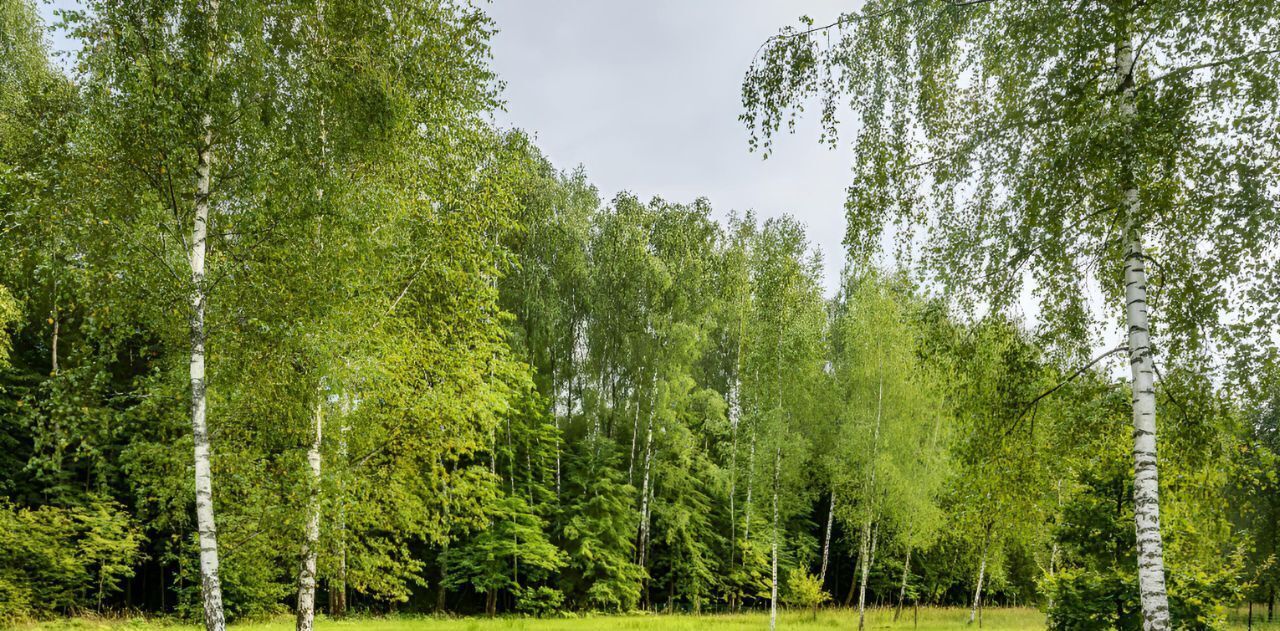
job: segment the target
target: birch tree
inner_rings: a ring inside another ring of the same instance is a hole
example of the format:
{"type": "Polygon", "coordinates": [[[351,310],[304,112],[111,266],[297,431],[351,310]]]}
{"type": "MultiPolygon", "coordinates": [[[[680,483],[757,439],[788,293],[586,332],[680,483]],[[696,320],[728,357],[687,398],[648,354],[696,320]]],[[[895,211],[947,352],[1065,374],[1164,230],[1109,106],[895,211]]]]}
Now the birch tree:
{"type": "Polygon", "coordinates": [[[768,521],[770,626],[776,627],[780,579],[790,568],[779,566],[790,553],[786,520],[809,500],[797,477],[807,461],[811,446],[805,437],[820,420],[821,407],[815,404],[814,390],[822,383],[826,314],[817,281],[817,258],[811,255],[801,227],[789,217],[765,222],[752,249],[752,309],[746,326],[743,367],[748,376],[742,380],[743,408],[756,417],[754,423],[759,434],[762,476],[770,497],[765,509],[768,521]]]}
{"type": "Polygon", "coordinates": [[[855,179],[846,201],[849,225],[846,241],[856,258],[875,249],[889,224],[930,226],[924,257],[945,289],[1000,309],[1012,303],[1023,283],[1033,283],[1050,339],[1080,351],[1098,338],[1086,288],[1099,286],[1125,334],[1133,397],[1134,513],[1145,629],[1170,629],[1161,534],[1154,389],[1156,349],[1168,359],[1199,355],[1219,343],[1232,353],[1261,358],[1274,354],[1275,312],[1263,307],[1276,292],[1277,176],[1277,8],[1271,3],[1089,2],[1077,5],[1029,5],[1000,2],[872,2],[825,25],[807,19],[767,41],[743,82],[744,120],[752,132],[752,146],[769,152],[771,138],[811,96],[818,99],[824,141],[836,143],[840,113],[846,105],[854,110],[855,179]],[[1229,311],[1227,301],[1246,306],[1229,311]]]}
{"type": "Polygon", "coordinates": [[[185,319],[188,343],[190,416],[192,428],[195,500],[204,618],[208,631],[220,631],[225,627],[221,587],[208,414],[207,329],[211,291],[222,274],[209,258],[211,235],[234,231],[238,218],[261,219],[261,214],[228,212],[236,195],[252,187],[252,179],[233,188],[224,186],[222,174],[254,155],[261,118],[240,115],[259,75],[248,70],[261,62],[261,31],[255,30],[263,6],[252,3],[223,8],[217,0],[209,0],[180,7],[171,5],[94,3],[68,14],[76,37],[106,44],[82,48],[79,67],[90,103],[91,119],[104,133],[94,139],[103,142],[104,154],[110,154],[141,176],[139,190],[122,189],[128,209],[116,215],[120,238],[136,248],[152,254],[149,263],[164,270],[171,284],[163,294],[186,293],[185,319]]]}
{"type": "Polygon", "coordinates": [[[945,461],[947,424],[933,373],[920,362],[919,322],[905,278],[888,279],[873,271],[856,276],[847,271],[834,313],[833,332],[835,383],[839,385],[841,426],[830,467],[841,492],[842,513],[851,530],[859,531],[858,572],[859,627],[864,624],[867,585],[881,522],[903,535],[907,550],[928,537],[926,524],[937,523],[937,498],[946,474],[945,461]]]}

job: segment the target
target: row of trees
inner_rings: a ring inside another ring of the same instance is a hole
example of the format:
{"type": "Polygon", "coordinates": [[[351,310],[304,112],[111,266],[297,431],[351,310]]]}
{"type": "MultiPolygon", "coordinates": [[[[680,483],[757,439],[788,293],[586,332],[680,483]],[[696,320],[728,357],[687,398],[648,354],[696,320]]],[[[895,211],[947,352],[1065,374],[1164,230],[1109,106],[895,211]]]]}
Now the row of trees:
{"type": "MultiPolygon", "coordinates": [[[[977,319],[963,301],[937,299],[913,272],[878,270],[857,247],[834,298],[822,296],[819,260],[797,221],[737,215],[720,224],[705,200],[684,204],[619,195],[605,204],[582,172],[558,172],[521,133],[493,130],[486,115],[501,104],[487,60],[491,22],[473,6],[445,1],[97,2],[63,17],[83,46],[69,76],[48,61],[31,4],[0,0],[0,322],[0,425],[0,618],[129,607],[199,618],[213,631],[226,619],[294,609],[300,631],[311,627],[317,608],[547,614],[563,610],[770,610],[786,604],[962,603],[1043,602],[1056,628],[1131,628],[1140,623],[1138,542],[1129,450],[1131,390],[1066,346],[1070,325],[1034,336],[996,307],[977,319]]],[[[1227,389],[1201,361],[1166,367],[1149,394],[1175,413],[1162,418],[1161,511],[1174,620],[1188,627],[1214,625],[1242,597],[1275,599],[1279,394],[1262,361],[1247,388],[1227,389]]],[[[957,247],[933,252],[958,273],[980,269],[957,247]]]]}
{"type": "Polygon", "coordinates": [[[1098,343],[1107,326],[1087,297],[1101,294],[1124,330],[1125,344],[1111,351],[1129,356],[1134,465],[1133,498],[1143,629],[1165,631],[1179,620],[1171,615],[1162,512],[1157,444],[1158,366],[1229,379],[1245,400],[1260,401],[1274,379],[1280,324],[1275,307],[1280,195],[1277,149],[1280,145],[1280,6],[1266,1],[1182,3],[1177,1],[1109,0],[1040,4],[976,0],[874,0],[823,25],[805,17],[764,43],[743,80],[743,120],[751,130],[751,146],[769,152],[773,136],[816,99],[824,142],[837,143],[843,120],[853,119],[854,179],[846,202],[850,254],[861,259],[878,249],[883,231],[897,226],[903,244],[917,245],[918,228],[925,227],[923,268],[956,302],[1007,308],[1027,285],[1040,299],[1046,346],[1076,355],[1098,343]]]}

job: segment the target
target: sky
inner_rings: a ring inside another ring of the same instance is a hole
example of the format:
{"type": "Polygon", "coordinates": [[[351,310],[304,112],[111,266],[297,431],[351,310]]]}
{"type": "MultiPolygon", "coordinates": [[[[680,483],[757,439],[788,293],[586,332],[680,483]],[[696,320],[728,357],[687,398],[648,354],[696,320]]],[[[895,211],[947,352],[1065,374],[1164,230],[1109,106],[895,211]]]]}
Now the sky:
{"type": "Polygon", "coordinates": [[[748,150],[748,130],[739,120],[741,79],[762,41],[806,13],[819,21],[856,8],[860,0],[644,0],[495,0],[485,7],[499,30],[493,40],[494,67],[505,84],[506,111],[495,116],[499,125],[519,127],[535,135],[538,145],[559,169],[582,167],[606,200],[625,190],[644,200],[656,195],[678,203],[708,197],[717,218],[724,219],[732,211],[755,210],[761,218],[790,214],[804,223],[825,264],[824,285],[829,296],[834,293],[843,259],[844,193],[850,182],[852,159],[847,142],[833,151],[819,143],[816,121],[803,120],[794,136],[780,137],[769,160],[748,150]]]}
{"type": "MultiPolygon", "coordinates": [[[[748,129],[739,120],[741,79],[762,41],[805,14],[821,20],[855,8],[861,0],[495,0],[480,4],[496,22],[492,63],[505,87],[506,110],[495,115],[497,125],[527,130],[557,167],[568,171],[581,165],[606,201],[625,190],[646,201],[655,195],[677,203],[708,197],[717,218],[723,220],[733,211],[753,210],[762,218],[791,214],[805,224],[813,246],[823,254],[825,293],[833,296],[843,260],[844,200],[852,163],[847,142],[834,151],[819,143],[816,121],[802,120],[795,135],[779,137],[770,160],[748,150],[748,129]]],[[[77,5],[74,0],[42,0],[37,3],[46,23],[54,23],[54,10],[77,5]]],[[[52,50],[66,52],[75,45],[55,30],[50,37],[52,50]]]]}
{"type": "MultiPolygon", "coordinates": [[[[644,200],[656,195],[673,202],[689,202],[705,196],[721,221],[733,211],[753,210],[762,218],[791,214],[805,224],[813,247],[823,254],[826,295],[834,295],[844,258],[844,200],[853,161],[849,142],[840,142],[834,150],[819,142],[815,117],[802,118],[795,134],[779,136],[769,160],[748,150],[748,131],[738,118],[742,111],[740,92],[743,75],[763,41],[804,14],[823,24],[860,6],[859,0],[476,0],[496,22],[492,63],[504,86],[505,111],[494,114],[497,125],[527,130],[557,167],[568,171],[581,165],[606,200],[625,190],[644,200]]],[[[1029,324],[1038,320],[1037,303],[1026,286],[1018,309],[1029,324]]],[[[76,0],[37,0],[42,16],[52,24],[54,9],[77,5],[76,0]]],[[[76,45],[54,30],[50,35],[52,50],[65,52],[76,45]]]]}

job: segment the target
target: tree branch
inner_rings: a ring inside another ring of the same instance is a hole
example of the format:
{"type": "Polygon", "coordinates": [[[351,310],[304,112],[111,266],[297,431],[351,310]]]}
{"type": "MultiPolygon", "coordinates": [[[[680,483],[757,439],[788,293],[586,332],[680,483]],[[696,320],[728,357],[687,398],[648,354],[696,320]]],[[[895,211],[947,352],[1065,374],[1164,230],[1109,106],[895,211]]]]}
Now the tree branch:
{"type": "MultiPolygon", "coordinates": [[[[827,25],[812,27],[802,31],[778,33],[767,38],[758,48],[753,57],[750,67],[754,68],[760,53],[770,42],[805,36],[848,24],[881,17],[922,4],[929,0],[909,0],[881,10],[867,14],[845,14],[827,25]]],[[[993,0],[941,0],[946,4],[959,7],[988,2],[993,0]]]]}
{"type": "Polygon", "coordinates": [[[1182,67],[1165,73],[1145,82],[1134,89],[1141,90],[1167,79],[1188,74],[1199,70],[1217,67],[1234,63],[1259,55],[1265,56],[1280,53],[1280,48],[1255,50],[1231,57],[1182,67]]]}
{"type": "Polygon", "coordinates": [[[1110,356],[1128,350],[1128,344],[1124,344],[1103,353],[1075,371],[1050,389],[1037,396],[1025,405],[1018,417],[1005,433],[1006,437],[1016,429],[1028,412],[1032,411],[1038,404],[1042,400],[1049,396],[1092,368],[1104,359],[1110,356]]]}

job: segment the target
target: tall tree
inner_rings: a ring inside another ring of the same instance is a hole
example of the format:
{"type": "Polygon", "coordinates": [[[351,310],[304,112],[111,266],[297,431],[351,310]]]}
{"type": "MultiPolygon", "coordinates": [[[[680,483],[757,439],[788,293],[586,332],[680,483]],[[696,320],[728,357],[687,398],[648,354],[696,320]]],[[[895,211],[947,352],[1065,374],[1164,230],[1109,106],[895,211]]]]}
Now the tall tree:
{"type": "Polygon", "coordinates": [[[934,370],[921,364],[921,306],[914,303],[905,277],[887,278],[873,271],[858,276],[846,271],[842,290],[836,301],[833,325],[833,367],[841,403],[841,427],[830,465],[841,494],[840,506],[851,530],[860,530],[858,593],[859,625],[864,625],[867,584],[874,556],[875,533],[883,521],[889,532],[900,533],[906,550],[929,537],[928,529],[939,521],[937,499],[947,473],[945,463],[947,426],[934,370]]]}
{"type": "Polygon", "coordinates": [[[1161,533],[1156,450],[1153,331],[1170,358],[1200,354],[1213,342],[1228,342],[1237,352],[1256,357],[1274,355],[1275,310],[1240,309],[1236,319],[1215,306],[1237,297],[1259,306],[1275,294],[1280,279],[1265,261],[1280,229],[1276,192],[1280,99],[1277,6],[1267,2],[1091,2],[1075,5],[1033,5],[999,2],[885,2],[873,2],[822,27],[809,20],[770,39],[744,79],[744,120],[752,131],[752,145],[768,151],[771,138],[811,95],[820,98],[824,141],[835,142],[839,109],[847,103],[857,112],[855,184],[849,188],[847,242],[856,257],[875,249],[884,227],[893,221],[933,227],[927,258],[943,286],[981,296],[997,309],[1011,303],[1020,292],[1008,290],[1032,278],[1054,340],[1081,341],[1088,337],[1087,280],[1100,283],[1126,330],[1134,431],[1135,522],[1145,629],[1170,629],[1161,533]],[[1151,294],[1167,297],[1158,311],[1148,307],[1151,294]],[[1146,266],[1155,260],[1160,268],[1150,277],[1146,266]]]}
{"type": "MultiPolygon", "coordinates": [[[[208,631],[221,631],[225,627],[213,490],[206,365],[207,327],[210,293],[223,271],[209,260],[210,240],[248,226],[236,221],[241,212],[229,212],[239,193],[252,188],[252,180],[228,187],[227,171],[257,156],[260,116],[244,116],[244,108],[260,105],[257,67],[263,62],[261,5],[250,4],[222,7],[217,0],[179,5],[156,3],[122,5],[98,1],[68,14],[78,38],[106,44],[81,48],[80,65],[92,123],[103,153],[128,166],[144,186],[133,190],[126,183],[118,191],[127,210],[113,218],[136,249],[153,252],[151,263],[165,270],[172,284],[168,291],[187,294],[185,317],[188,338],[190,415],[193,440],[195,498],[204,620],[208,631]],[[137,224],[160,227],[142,230],[137,224]]],[[[250,226],[261,214],[244,213],[250,226]]]]}
{"type": "Polygon", "coordinates": [[[752,248],[752,308],[746,325],[743,366],[742,405],[757,431],[770,501],[768,505],[769,541],[769,595],[771,628],[776,627],[779,590],[779,558],[788,554],[787,520],[809,503],[804,485],[797,479],[807,462],[810,449],[805,430],[819,423],[823,411],[812,394],[824,382],[826,310],[817,281],[819,259],[811,254],[801,226],[790,217],[765,222],[752,248]]]}

